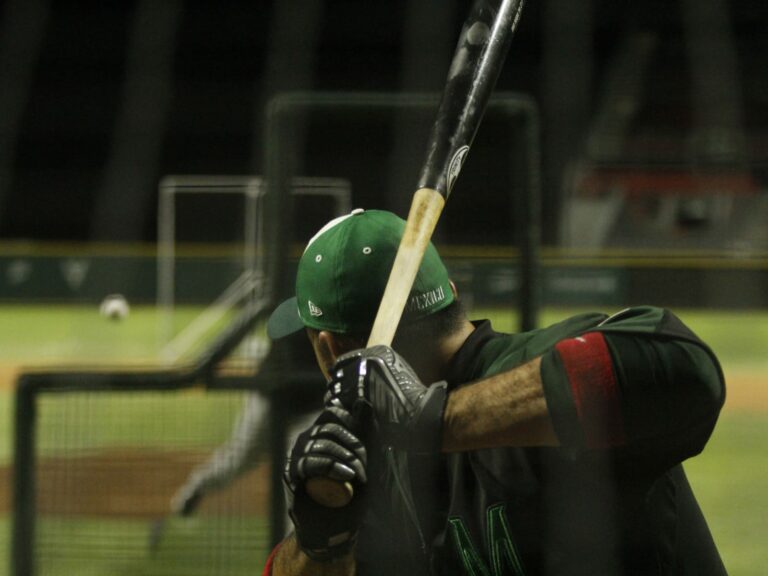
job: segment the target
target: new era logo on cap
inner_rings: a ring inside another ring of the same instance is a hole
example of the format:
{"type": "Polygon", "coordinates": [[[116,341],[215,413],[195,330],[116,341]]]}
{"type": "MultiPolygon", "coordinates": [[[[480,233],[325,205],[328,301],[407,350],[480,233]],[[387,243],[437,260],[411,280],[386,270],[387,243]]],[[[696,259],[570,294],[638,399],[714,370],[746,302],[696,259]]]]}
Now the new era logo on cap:
{"type": "Polygon", "coordinates": [[[318,317],[323,315],[323,314],[322,310],[311,301],[308,301],[308,304],[310,315],[314,317],[318,317]]]}

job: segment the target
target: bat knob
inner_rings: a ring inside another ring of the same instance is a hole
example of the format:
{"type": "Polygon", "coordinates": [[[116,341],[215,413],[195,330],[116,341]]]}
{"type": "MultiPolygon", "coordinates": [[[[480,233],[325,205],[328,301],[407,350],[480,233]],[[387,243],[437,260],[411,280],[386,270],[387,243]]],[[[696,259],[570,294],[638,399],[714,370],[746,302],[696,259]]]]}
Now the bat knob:
{"type": "Polygon", "coordinates": [[[349,482],[343,482],[324,477],[314,477],[307,480],[305,487],[308,494],[316,503],[329,508],[340,508],[346,506],[352,499],[355,491],[349,482]]]}

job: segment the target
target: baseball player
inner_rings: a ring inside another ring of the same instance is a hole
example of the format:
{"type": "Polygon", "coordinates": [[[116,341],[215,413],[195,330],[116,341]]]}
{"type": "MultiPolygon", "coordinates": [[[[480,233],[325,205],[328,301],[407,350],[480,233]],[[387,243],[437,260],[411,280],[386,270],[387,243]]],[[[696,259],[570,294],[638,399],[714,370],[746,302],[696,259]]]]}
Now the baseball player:
{"type": "MultiPolygon", "coordinates": [[[[208,459],[193,469],[185,482],[172,496],[170,506],[172,513],[183,516],[191,515],[197,509],[205,495],[228,486],[236,479],[256,466],[271,450],[269,421],[271,405],[269,399],[260,392],[254,391],[246,394],[243,407],[234,424],[230,438],[216,449],[208,459]]],[[[276,360],[277,354],[267,354],[267,347],[260,347],[257,361],[260,365],[258,377],[269,383],[272,374],[277,370],[285,370],[284,362],[289,361],[292,371],[302,370],[306,371],[315,358],[306,349],[306,342],[297,338],[284,338],[279,343],[287,357],[276,360]]],[[[322,404],[320,394],[308,393],[302,389],[284,391],[289,407],[287,437],[291,446],[299,433],[308,427],[315,418],[322,404]]]]}
{"type": "Polygon", "coordinates": [[[670,311],[648,306],[630,308],[611,316],[595,313],[578,315],[546,328],[518,334],[496,333],[488,321],[468,321],[441,259],[432,245],[426,253],[392,347],[364,348],[405,222],[386,211],[359,211],[328,224],[310,241],[299,263],[295,297],[274,310],[268,329],[274,339],[304,328],[328,383],[324,411],[293,445],[285,472],[289,510],[296,530],[271,553],[263,574],[442,575],[722,575],[726,573],[706,523],[684,474],[682,461],[702,451],[716,423],[725,396],[724,377],[713,352],[670,311]],[[349,504],[334,508],[318,505],[306,492],[308,479],[328,478],[352,489],[349,504]]]}
{"type": "MultiPolygon", "coordinates": [[[[244,405],[236,421],[229,439],[215,450],[208,459],[193,470],[183,485],[176,491],[171,500],[171,513],[183,516],[191,515],[197,508],[206,494],[226,487],[237,478],[257,465],[270,452],[268,423],[270,404],[268,400],[258,392],[251,392],[246,395],[244,405]]],[[[307,428],[317,416],[316,411],[297,415],[290,422],[288,433],[289,442],[293,443],[300,432],[307,428]]]]}

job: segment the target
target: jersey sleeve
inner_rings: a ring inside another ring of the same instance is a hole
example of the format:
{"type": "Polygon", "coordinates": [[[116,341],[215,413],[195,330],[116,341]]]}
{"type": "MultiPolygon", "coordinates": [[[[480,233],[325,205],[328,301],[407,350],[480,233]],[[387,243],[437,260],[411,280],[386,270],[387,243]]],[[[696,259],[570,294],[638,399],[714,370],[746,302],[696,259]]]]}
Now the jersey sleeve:
{"type": "Polygon", "coordinates": [[[548,406],[558,438],[563,445],[593,449],[623,447],[667,453],[673,461],[680,461],[701,451],[712,431],[725,398],[724,379],[715,355],[682,322],[669,312],[657,308],[645,307],[626,311],[605,320],[579,335],[558,341],[542,358],[541,375],[548,406]]]}

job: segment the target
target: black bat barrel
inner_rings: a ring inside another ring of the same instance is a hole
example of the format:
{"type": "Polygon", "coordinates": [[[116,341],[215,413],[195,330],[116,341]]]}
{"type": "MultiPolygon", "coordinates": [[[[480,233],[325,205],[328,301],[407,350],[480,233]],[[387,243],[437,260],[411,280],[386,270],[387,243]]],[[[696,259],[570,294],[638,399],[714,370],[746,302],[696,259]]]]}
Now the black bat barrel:
{"type": "Polygon", "coordinates": [[[476,0],[464,24],[449,72],[445,88],[429,141],[426,157],[419,180],[418,188],[429,188],[437,191],[447,199],[451,191],[471,145],[491,94],[495,86],[523,6],[523,0],[476,0]]]}

